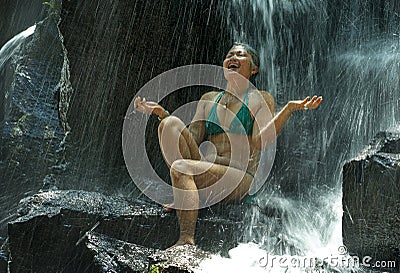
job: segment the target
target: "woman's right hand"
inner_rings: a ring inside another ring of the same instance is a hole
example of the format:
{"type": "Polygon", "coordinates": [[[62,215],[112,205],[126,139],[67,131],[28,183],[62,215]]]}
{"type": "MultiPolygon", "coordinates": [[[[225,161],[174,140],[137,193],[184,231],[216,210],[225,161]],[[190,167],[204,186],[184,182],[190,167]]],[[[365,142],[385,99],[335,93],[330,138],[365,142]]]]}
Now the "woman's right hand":
{"type": "Polygon", "coordinates": [[[142,113],[149,114],[153,114],[157,115],[161,118],[164,118],[163,113],[164,115],[165,111],[164,108],[157,103],[149,101],[145,101],[147,100],[138,96],[134,100],[134,108],[138,111],[142,113]]]}

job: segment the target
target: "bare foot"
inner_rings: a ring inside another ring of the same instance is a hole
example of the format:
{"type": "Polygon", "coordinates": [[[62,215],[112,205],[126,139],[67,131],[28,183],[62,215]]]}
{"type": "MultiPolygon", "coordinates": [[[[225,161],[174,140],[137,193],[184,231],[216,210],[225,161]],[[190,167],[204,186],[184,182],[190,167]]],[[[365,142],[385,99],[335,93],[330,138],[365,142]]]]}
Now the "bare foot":
{"type": "Polygon", "coordinates": [[[194,239],[190,238],[182,238],[178,240],[175,244],[171,246],[166,249],[167,250],[173,249],[173,248],[186,245],[190,245],[194,246],[195,244],[194,239]]]}
{"type": "Polygon", "coordinates": [[[162,205],[163,209],[163,212],[166,213],[170,213],[174,210],[173,208],[174,204],[172,203],[170,204],[166,204],[162,205]]]}
{"type": "Polygon", "coordinates": [[[192,238],[188,238],[184,239],[180,239],[176,242],[174,246],[187,245],[187,244],[191,245],[195,245],[194,239],[192,238]]]}

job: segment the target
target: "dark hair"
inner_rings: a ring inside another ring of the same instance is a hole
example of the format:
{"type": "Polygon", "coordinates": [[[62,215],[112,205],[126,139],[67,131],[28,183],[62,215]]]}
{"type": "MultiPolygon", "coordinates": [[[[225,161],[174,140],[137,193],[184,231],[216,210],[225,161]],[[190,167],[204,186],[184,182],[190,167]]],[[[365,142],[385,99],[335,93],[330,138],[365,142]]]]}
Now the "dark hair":
{"type": "Polygon", "coordinates": [[[231,48],[232,50],[232,48],[237,46],[241,46],[251,55],[252,59],[252,63],[258,67],[260,67],[260,60],[258,52],[252,47],[248,44],[239,42],[235,42],[231,48]]]}
{"type": "MultiPolygon", "coordinates": [[[[237,46],[241,46],[250,54],[252,61],[252,65],[254,65],[260,68],[260,60],[259,55],[257,50],[256,50],[248,44],[240,42],[234,42],[233,47],[232,45],[231,49],[237,46]]],[[[250,79],[249,79],[254,85],[255,83],[255,78],[257,77],[258,73],[251,75],[250,79]]]]}

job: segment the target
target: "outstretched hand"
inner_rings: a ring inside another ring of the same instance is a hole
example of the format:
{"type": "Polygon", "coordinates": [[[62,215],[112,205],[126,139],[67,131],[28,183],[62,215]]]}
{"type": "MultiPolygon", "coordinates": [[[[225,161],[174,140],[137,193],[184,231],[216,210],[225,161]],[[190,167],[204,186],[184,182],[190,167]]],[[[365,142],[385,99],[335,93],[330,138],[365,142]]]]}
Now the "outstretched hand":
{"type": "Polygon", "coordinates": [[[145,101],[147,100],[145,98],[141,99],[139,96],[134,99],[134,108],[138,111],[142,113],[149,114],[154,114],[158,115],[159,112],[163,111],[163,108],[157,103],[149,101],[145,101]]]}
{"type": "Polygon", "coordinates": [[[289,107],[292,112],[300,110],[310,110],[318,108],[320,104],[321,104],[323,100],[321,96],[320,97],[314,96],[310,99],[310,97],[309,96],[302,100],[289,101],[288,104],[289,107]]]}

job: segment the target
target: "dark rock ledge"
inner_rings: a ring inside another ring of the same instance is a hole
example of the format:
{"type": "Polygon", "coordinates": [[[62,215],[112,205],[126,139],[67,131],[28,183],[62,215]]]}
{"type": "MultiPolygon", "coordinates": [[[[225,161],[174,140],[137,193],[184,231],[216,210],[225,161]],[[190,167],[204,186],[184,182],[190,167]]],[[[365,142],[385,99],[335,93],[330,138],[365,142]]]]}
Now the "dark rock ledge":
{"type": "Polygon", "coordinates": [[[148,255],[155,254],[156,250],[138,245],[115,239],[106,235],[94,232],[87,232],[82,242],[83,246],[82,256],[78,258],[81,262],[77,272],[133,272],[138,273],[147,272],[149,265],[148,255]]]}
{"type": "MultiPolygon", "coordinates": [[[[164,268],[162,272],[190,272],[200,260],[208,255],[204,252],[194,248],[186,249],[186,258],[177,251],[174,257],[159,250],[172,245],[177,240],[178,232],[177,220],[174,214],[163,215],[160,206],[142,201],[133,201],[120,197],[105,196],[99,193],[69,190],[71,191],[48,191],[23,199],[20,203],[18,212],[19,218],[8,224],[8,244],[9,256],[8,266],[11,272],[146,272],[150,267],[159,269],[164,268]]],[[[198,222],[196,240],[200,248],[216,253],[224,249],[229,249],[236,245],[242,236],[243,222],[246,206],[231,206],[215,208],[202,212],[198,222]],[[222,210],[224,216],[220,217],[222,210]]]]}
{"type": "MultiPolygon", "coordinates": [[[[3,250],[3,245],[2,248],[0,250],[0,272],[7,272],[7,265],[8,255],[7,251],[3,250]]],[[[0,239],[2,239],[1,237],[0,239]]]]}
{"type": "Polygon", "coordinates": [[[343,170],[343,238],[344,242],[351,254],[355,254],[359,257],[370,256],[376,261],[395,261],[398,268],[400,261],[400,147],[400,132],[396,131],[379,133],[368,148],[359,156],[344,165],[343,170]]]}
{"type": "Polygon", "coordinates": [[[149,257],[150,261],[149,273],[162,272],[172,272],[176,273],[191,272],[195,272],[201,261],[207,258],[210,258],[210,253],[202,250],[195,246],[185,245],[175,247],[162,251],[156,252],[149,257]]]}

